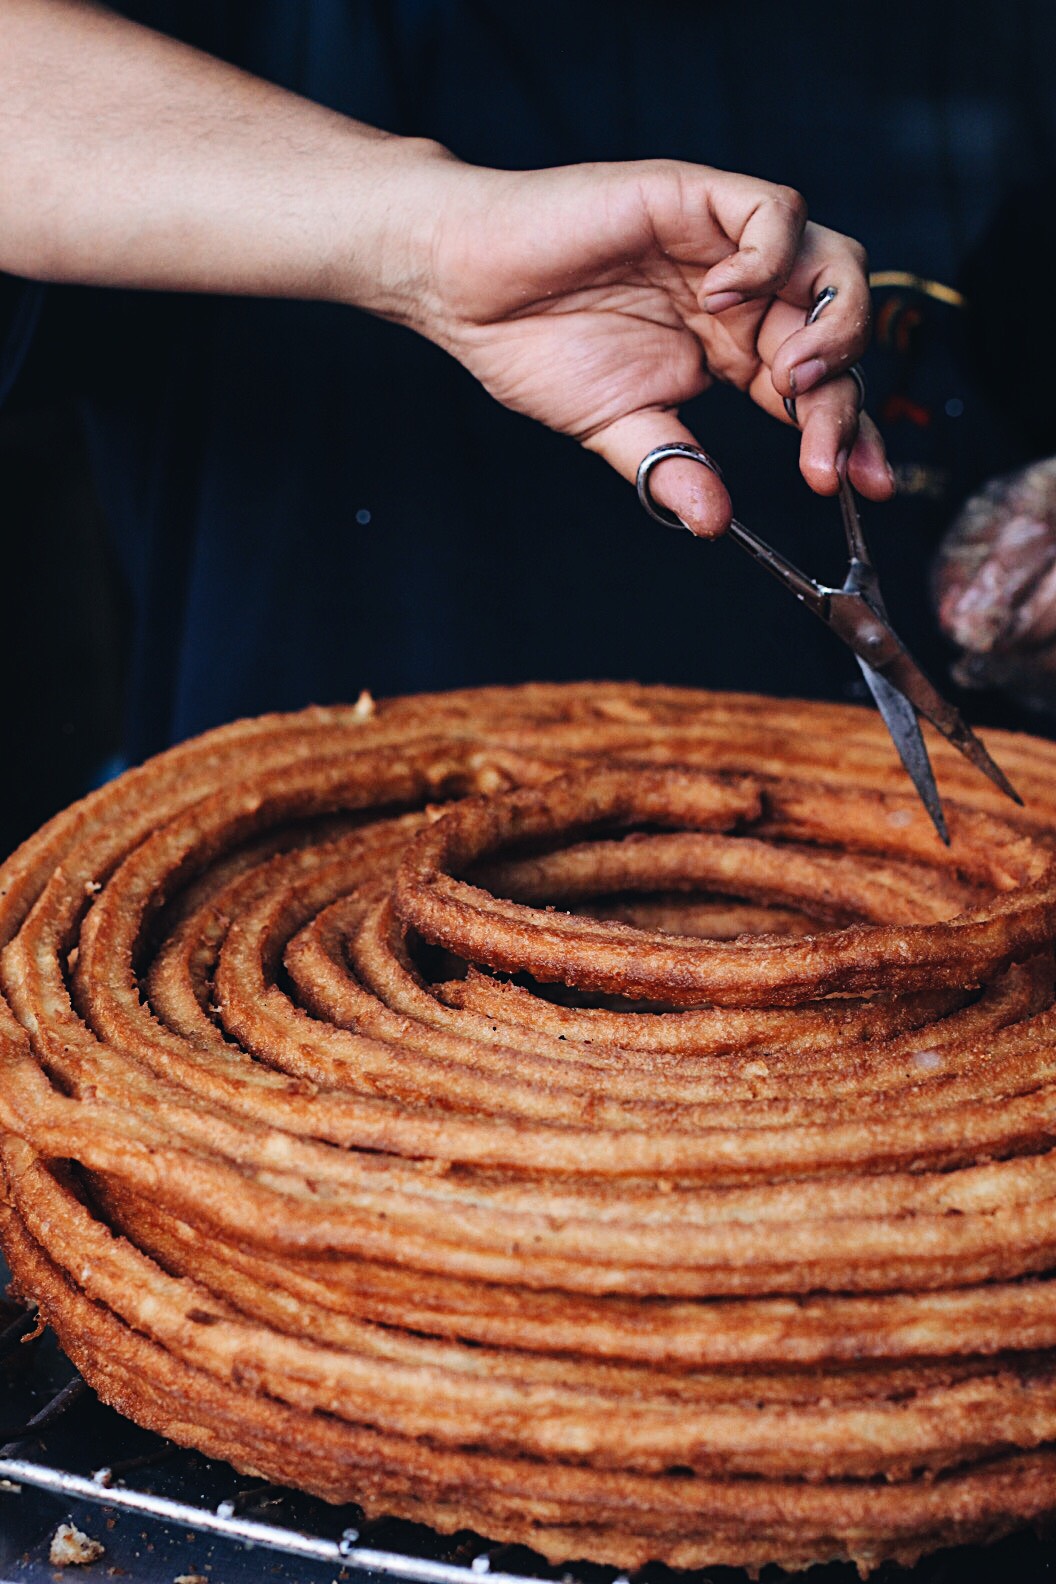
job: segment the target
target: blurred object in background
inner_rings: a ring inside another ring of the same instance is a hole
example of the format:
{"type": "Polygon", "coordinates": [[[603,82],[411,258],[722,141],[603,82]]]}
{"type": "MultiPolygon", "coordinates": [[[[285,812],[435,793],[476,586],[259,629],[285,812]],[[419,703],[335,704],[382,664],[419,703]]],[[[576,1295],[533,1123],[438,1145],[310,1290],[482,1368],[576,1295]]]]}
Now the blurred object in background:
{"type": "Polygon", "coordinates": [[[953,673],[966,687],[998,688],[1021,700],[1025,707],[1044,712],[1056,709],[1056,458],[1052,457],[990,483],[969,500],[945,539],[936,562],[935,597],[941,627],[962,652],[953,673]]]}
{"type": "Polygon", "coordinates": [[[968,258],[961,278],[968,304],[966,330],[970,359],[991,402],[1039,460],[990,482],[969,498],[943,541],[935,567],[935,602],[942,631],[960,652],[953,673],[965,687],[995,690],[1040,716],[1051,729],[1056,706],[1056,290],[1056,164],[1036,181],[1015,183],[968,258]]]}

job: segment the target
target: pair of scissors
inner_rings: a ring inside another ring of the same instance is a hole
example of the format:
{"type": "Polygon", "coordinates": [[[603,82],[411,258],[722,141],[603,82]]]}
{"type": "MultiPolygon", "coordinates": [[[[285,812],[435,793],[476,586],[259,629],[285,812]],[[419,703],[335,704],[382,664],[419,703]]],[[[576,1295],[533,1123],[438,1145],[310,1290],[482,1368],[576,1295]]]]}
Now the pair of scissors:
{"type": "MultiPolygon", "coordinates": [[[[926,717],[949,742],[1011,799],[1021,805],[1023,801],[983,744],[959,714],[927,678],[891,626],[864,536],[853,489],[845,476],[841,477],[838,495],[850,562],[845,582],[839,588],[823,585],[802,571],[776,549],[734,518],[726,532],[851,648],[900,757],[943,843],[949,844],[948,829],[918,716],[926,717]]],[[[658,505],[650,492],[650,472],[662,461],[673,457],[692,459],[722,477],[716,462],[700,448],[682,442],[656,447],[641,462],[637,476],[638,498],[651,517],[667,526],[686,527],[675,514],[658,505]]],[[[807,321],[812,323],[836,293],[828,287],[819,296],[807,321]]],[[[858,384],[860,403],[864,395],[864,379],[856,366],[848,371],[858,384]]],[[[796,422],[795,401],[785,400],[789,416],[796,422]]]]}

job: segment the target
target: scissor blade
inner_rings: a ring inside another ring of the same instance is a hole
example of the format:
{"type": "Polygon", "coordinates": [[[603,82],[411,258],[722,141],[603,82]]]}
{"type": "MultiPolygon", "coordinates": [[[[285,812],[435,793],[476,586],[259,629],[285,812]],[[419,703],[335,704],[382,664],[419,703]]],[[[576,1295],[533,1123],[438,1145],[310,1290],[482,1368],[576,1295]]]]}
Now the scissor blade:
{"type": "Polygon", "coordinates": [[[854,652],[907,699],[917,713],[926,717],[948,741],[996,785],[1004,793],[1022,807],[1022,799],[980,740],[968,726],[957,709],[944,698],[920,669],[884,617],[863,594],[840,590],[830,596],[827,619],[831,629],[847,642],[854,652]]]}
{"type": "Polygon", "coordinates": [[[762,566],[809,609],[823,620],[829,620],[829,597],[835,591],[811,578],[774,547],[734,518],[727,529],[727,536],[745,550],[762,566]]]}
{"type": "Polygon", "coordinates": [[[939,794],[918,719],[912,705],[896,688],[860,657],[856,656],[860,668],[893,741],[903,765],[930,817],[941,840],[948,846],[950,839],[939,794]]]}
{"type": "Polygon", "coordinates": [[[1023,800],[998,763],[990,755],[961,714],[917,668],[916,663],[904,651],[880,668],[882,675],[907,697],[910,703],[938,729],[949,743],[987,777],[1008,797],[1022,808],[1023,800]]]}

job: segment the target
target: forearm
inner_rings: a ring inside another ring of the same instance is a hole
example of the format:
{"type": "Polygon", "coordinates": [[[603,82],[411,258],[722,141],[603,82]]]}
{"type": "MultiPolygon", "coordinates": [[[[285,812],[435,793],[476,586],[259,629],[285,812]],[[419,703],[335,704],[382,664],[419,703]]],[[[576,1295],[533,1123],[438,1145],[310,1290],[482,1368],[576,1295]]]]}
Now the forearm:
{"type": "Polygon", "coordinates": [[[120,286],[349,301],[389,317],[417,322],[428,292],[431,234],[444,186],[436,177],[456,164],[437,145],[381,133],[109,12],[73,0],[0,0],[0,269],[40,279],[120,286]]]}
{"type": "MultiPolygon", "coordinates": [[[[324,299],[351,304],[411,326],[451,352],[503,403],[583,442],[632,481],[642,457],[658,444],[693,440],[676,411],[717,377],[736,383],[776,417],[785,418],[782,397],[796,395],[803,427],[801,467],[812,488],[833,492],[841,455],[857,488],[879,500],[893,488],[876,431],[858,429],[855,386],[838,376],[863,349],[870,317],[864,255],[855,242],[807,222],[804,200],[781,186],[700,165],[654,160],[510,173],[462,164],[434,142],[384,135],[81,0],[0,0],[0,269],[42,279],[142,288],[324,299]],[[834,306],[808,327],[805,314],[824,287],[834,306]]],[[[718,533],[729,519],[731,505],[719,480],[692,464],[667,461],[658,477],[659,500],[697,532],[718,533]]]]}

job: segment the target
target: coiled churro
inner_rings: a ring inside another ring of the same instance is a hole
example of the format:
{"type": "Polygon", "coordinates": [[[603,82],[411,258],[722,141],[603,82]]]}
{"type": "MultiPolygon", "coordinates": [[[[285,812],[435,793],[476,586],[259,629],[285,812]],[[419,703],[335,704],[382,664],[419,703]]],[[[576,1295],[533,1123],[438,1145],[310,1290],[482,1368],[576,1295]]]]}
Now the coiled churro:
{"type": "Polygon", "coordinates": [[[990,741],[1027,800],[1015,814],[947,748],[934,750],[954,840],[947,852],[902,784],[881,726],[859,709],[618,685],[487,690],[239,722],[168,752],[55,817],[0,869],[0,1239],[16,1277],[100,1395],[140,1422],[241,1466],[342,1502],[621,1566],[904,1561],[945,1543],[988,1538],[1056,1511],[1056,1009],[1054,1003],[1056,747],[998,733],[990,741]]]}

